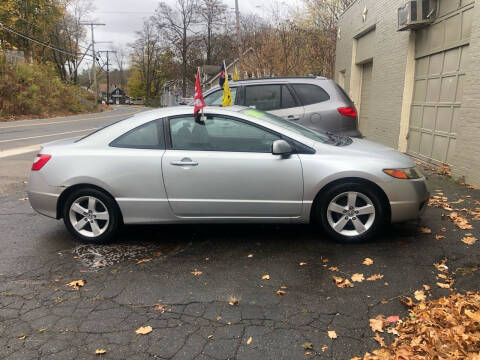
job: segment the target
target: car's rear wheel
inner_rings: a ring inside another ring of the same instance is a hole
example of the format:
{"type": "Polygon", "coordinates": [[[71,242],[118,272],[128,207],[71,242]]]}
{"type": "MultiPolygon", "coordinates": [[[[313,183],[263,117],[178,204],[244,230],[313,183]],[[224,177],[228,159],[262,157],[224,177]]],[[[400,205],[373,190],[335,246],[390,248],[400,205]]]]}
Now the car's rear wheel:
{"type": "Polygon", "coordinates": [[[317,215],[320,219],[321,223],[324,228],[332,238],[339,242],[346,243],[355,243],[369,240],[377,234],[381,229],[385,222],[386,216],[386,210],[379,192],[374,188],[366,184],[354,183],[340,183],[327,190],[322,196],[317,211],[317,215]]]}
{"type": "Polygon", "coordinates": [[[115,202],[111,197],[99,190],[92,188],[85,188],[73,191],[67,198],[64,204],[63,211],[63,219],[68,230],[80,241],[84,243],[100,244],[110,241],[114,236],[120,224],[120,215],[115,202]]]}

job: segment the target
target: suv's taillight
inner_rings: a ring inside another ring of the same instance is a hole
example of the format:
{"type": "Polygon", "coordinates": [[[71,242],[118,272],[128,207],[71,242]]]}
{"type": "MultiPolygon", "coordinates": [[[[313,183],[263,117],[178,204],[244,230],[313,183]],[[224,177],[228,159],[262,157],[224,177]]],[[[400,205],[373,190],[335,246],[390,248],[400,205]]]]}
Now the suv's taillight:
{"type": "Polygon", "coordinates": [[[37,171],[41,169],[50,159],[51,157],[51,155],[41,154],[37,154],[32,166],[31,170],[37,171]]]}
{"type": "Polygon", "coordinates": [[[337,109],[339,113],[345,116],[353,117],[357,117],[357,111],[355,107],[353,106],[349,106],[351,107],[340,107],[337,109]]]}

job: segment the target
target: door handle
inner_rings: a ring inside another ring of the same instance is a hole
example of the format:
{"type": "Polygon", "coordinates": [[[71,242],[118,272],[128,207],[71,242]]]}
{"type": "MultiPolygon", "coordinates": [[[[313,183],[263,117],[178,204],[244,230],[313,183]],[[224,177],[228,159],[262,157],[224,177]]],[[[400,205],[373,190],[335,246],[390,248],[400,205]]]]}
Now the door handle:
{"type": "Polygon", "coordinates": [[[295,121],[300,119],[300,117],[298,116],[292,115],[288,115],[287,118],[289,120],[293,120],[295,121]]]}
{"type": "Polygon", "coordinates": [[[189,158],[183,158],[182,160],[178,161],[171,161],[170,164],[176,166],[197,166],[198,164],[198,162],[193,161],[189,158]]]}

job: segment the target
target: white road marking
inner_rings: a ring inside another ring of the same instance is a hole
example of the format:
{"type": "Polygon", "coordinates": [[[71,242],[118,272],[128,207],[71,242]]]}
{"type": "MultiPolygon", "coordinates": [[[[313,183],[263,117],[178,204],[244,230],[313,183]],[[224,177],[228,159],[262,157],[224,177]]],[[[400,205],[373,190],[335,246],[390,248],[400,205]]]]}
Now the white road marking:
{"type": "Polygon", "coordinates": [[[25,140],[38,138],[55,136],[69,134],[75,133],[82,132],[97,130],[99,128],[92,128],[88,129],[78,130],[73,131],[58,133],[42,135],[28,137],[11,139],[4,140],[0,140],[0,144],[1,143],[16,141],[25,140]]]}
{"type": "Polygon", "coordinates": [[[41,144],[36,144],[38,145],[34,145],[25,147],[14,148],[9,150],[1,151],[0,152],[0,158],[3,158],[22,154],[37,151],[41,148],[41,144]]]}
{"type": "MultiPolygon", "coordinates": [[[[47,125],[64,124],[73,122],[86,121],[91,121],[95,120],[119,117],[124,117],[132,115],[142,111],[142,108],[134,111],[125,113],[107,115],[105,116],[100,116],[85,118],[80,118],[68,120],[55,121],[45,122],[23,124],[17,124],[5,126],[0,126],[0,129],[5,129],[12,128],[23,127],[42,126],[47,125]]],[[[42,120],[41,118],[36,120],[42,120]]]]}

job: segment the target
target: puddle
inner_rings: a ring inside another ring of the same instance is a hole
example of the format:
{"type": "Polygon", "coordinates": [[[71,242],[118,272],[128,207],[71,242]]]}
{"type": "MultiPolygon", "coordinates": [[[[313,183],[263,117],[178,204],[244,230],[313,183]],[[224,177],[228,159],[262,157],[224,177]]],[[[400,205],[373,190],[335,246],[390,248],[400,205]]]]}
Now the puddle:
{"type": "Polygon", "coordinates": [[[121,243],[106,245],[94,245],[86,244],[75,247],[72,251],[76,260],[81,262],[82,265],[92,270],[96,270],[126,262],[138,261],[143,259],[152,258],[160,258],[177,254],[185,250],[191,243],[189,242],[177,242],[173,243],[160,243],[154,244],[150,243],[144,244],[133,244],[121,243]]]}

